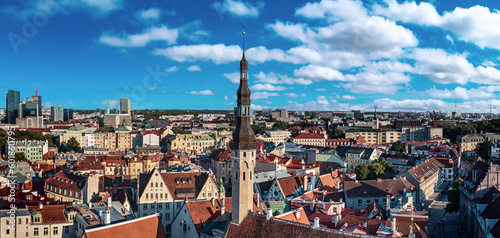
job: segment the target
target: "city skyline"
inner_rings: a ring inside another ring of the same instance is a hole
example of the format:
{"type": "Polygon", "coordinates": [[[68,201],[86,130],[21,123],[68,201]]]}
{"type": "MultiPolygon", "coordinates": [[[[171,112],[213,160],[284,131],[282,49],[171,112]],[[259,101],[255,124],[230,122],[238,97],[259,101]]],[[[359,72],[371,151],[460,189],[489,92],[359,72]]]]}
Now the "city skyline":
{"type": "MultiPolygon", "coordinates": [[[[493,30],[498,21],[500,4],[495,2],[477,1],[473,3],[445,1],[441,3],[381,1],[366,2],[345,0],[334,1],[250,2],[229,0],[197,3],[173,2],[140,4],[117,0],[94,3],[75,1],[67,4],[57,1],[31,1],[27,3],[1,3],[0,19],[8,24],[1,30],[5,36],[0,61],[7,70],[0,73],[0,87],[5,93],[10,89],[21,91],[21,99],[32,96],[37,89],[45,103],[76,109],[118,108],[120,98],[130,98],[131,109],[232,109],[236,104],[234,87],[239,83],[238,68],[234,65],[240,59],[242,42],[240,21],[246,24],[246,45],[249,64],[249,85],[252,92],[252,109],[257,110],[265,108],[287,108],[291,110],[372,110],[376,106],[379,111],[453,111],[456,107],[458,112],[478,112],[489,113],[492,107],[500,107],[498,96],[500,77],[498,52],[500,35],[493,30]]],[[[0,104],[6,105],[2,96],[0,104]]]]}

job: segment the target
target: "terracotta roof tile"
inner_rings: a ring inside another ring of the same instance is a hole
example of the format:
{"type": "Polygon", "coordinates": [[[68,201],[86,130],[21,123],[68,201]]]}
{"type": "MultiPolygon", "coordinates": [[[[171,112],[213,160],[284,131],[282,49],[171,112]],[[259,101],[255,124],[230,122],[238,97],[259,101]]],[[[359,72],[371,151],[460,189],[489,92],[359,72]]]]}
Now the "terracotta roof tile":
{"type": "Polygon", "coordinates": [[[113,238],[117,237],[124,238],[134,238],[138,237],[145,238],[164,238],[166,237],[163,230],[163,227],[159,218],[156,214],[152,215],[119,223],[109,225],[87,230],[85,232],[86,238],[113,238]]]}

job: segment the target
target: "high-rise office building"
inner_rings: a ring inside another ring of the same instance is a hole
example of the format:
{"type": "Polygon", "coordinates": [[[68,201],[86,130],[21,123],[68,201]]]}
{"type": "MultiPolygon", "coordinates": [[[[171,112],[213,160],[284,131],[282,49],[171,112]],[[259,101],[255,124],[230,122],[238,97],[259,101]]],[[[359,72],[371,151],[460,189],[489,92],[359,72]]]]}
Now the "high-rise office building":
{"type": "Polygon", "coordinates": [[[63,119],[64,121],[68,121],[72,119],[73,119],[73,109],[63,109],[64,114],[63,119]]]}
{"type": "Polygon", "coordinates": [[[126,98],[122,98],[121,100],[120,98],[120,114],[130,114],[131,110],[130,103],[130,99],[126,98]]]}
{"type": "Polygon", "coordinates": [[[15,90],[9,89],[6,95],[6,123],[13,124],[17,123],[16,122],[16,118],[18,117],[19,112],[20,92],[15,90]]]}
{"type": "Polygon", "coordinates": [[[37,95],[30,97],[32,98],[27,98],[19,103],[19,109],[18,118],[35,117],[41,116],[42,114],[42,101],[41,96],[38,95],[38,91],[37,89],[36,94],[37,95]]]}
{"type": "Polygon", "coordinates": [[[51,121],[64,121],[64,112],[63,107],[57,106],[52,106],[51,109],[51,121]]]}

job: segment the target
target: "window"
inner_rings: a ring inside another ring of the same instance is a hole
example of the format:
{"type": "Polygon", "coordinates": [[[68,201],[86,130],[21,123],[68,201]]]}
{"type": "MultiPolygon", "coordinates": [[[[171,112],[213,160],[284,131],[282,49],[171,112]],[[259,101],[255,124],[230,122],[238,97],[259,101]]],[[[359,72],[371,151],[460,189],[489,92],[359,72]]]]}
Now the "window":
{"type": "Polygon", "coordinates": [[[246,178],[246,172],[243,172],[243,181],[247,180],[246,179],[245,176],[246,178]]]}
{"type": "Polygon", "coordinates": [[[163,205],[164,204],[159,203],[158,206],[159,209],[162,209],[163,205]]]}
{"type": "Polygon", "coordinates": [[[6,229],[6,234],[9,235],[10,233],[10,228],[8,229],[6,229]]]}
{"type": "Polygon", "coordinates": [[[40,221],[40,217],[35,217],[34,221],[35,219],[35,223],[39,223],[40,221]]]}
{"type": "Polygon", "coordinates": [[[146,199],[148,199],[148,194],[146,192],[146,199]]]}
{"type": "Polygon", "coordinates": [[[155,198],[157,201],[158,197],[158,193],[155,194],[155,198]]]}
{"type": "Polygon", "coordinates": [[[165,199],[167,199],[168,198],[168,194],[166,192],[165,194],[165,199]]]}
{"type": "Polygon", "coordinates": [[[38,228],[34,228],[34,236],[38,236],[39,234],[38,228]]]}
{"type": "Polygon", "coordinates": [[[64,232],[65,234],[69,233],[69,226],[65,226],[64,228],[64,232]]]}
{"type": "Polygon", "coordinates": [[[365,202],[368,204],[372,203],[371,202],[371,200],[369,199],[365,202]]]}
{"type": "Polygon", "coordinates": [[[163,194],[161,192],[160,197],[160,199],[163,199],[163,194]]]}
{"type": "Polygon", "coordinates": [[[143,207],[144,210],[147,210],[147,204],[144,204],[143,207]]]}
{"type": "Polygon", "coordinates": [[[160,182],[160,187],[162,187],[163,183],[160,182]]]}
{"type": "Polygon", "coordinates": [[[165,206],[166,204],[166,209],[169,210],[170,208],[170,203],[166,203],[165,206]]]}
{"type": "Polygon", "coordinates": [[[171,214],[167,213],[165,214],[166,220],[170,220],[170,215],[171,214]]]}
{"type": "Polygon", "coordinates": [[[156,186],[154,187],[158,187],[158,183],[156,181],[156,186]]]}
{"type": "Polygon", "coordinates": [[[20,217],[18,220],[18,224],[22,224],[22,221],[20,217]]]}
{"type": "Polygon", "coordinates": [[[29,218],[26,218],[26,224],[30,223],[29,222],[29,218]]]}
{"type": "Polygon", "coordinates": [[[48,231],[49,228],[48,227],[44,227],[44,235],[48,235],[49,229],[48,231]]]}
{"type": "Polygon", "coordinates": [[[358,205],[361,205],[362,204],[362,200],[360,199],[358,199],[358,205]]]}
{"type": "Polygon", "coordinates": [[[58,235],[58,227],[54,227],[53,229],[53,233],[54,235],[58,235]]]}
{"type": "Polygon", "coordinates": [[[182,203],[183,202],[178,202],[177,204],[177,208],[180,208],[182,203]]]}
{"type": "Polygon", "coordinates": [[[151,187],[153,187],[153,182],[151,182],[151,187]]]}
{"type": "Polygon", "coordinates": [[[155,204],[153,202],[152,204],[151,202],[150,206],[153,210],[155,204]]]}

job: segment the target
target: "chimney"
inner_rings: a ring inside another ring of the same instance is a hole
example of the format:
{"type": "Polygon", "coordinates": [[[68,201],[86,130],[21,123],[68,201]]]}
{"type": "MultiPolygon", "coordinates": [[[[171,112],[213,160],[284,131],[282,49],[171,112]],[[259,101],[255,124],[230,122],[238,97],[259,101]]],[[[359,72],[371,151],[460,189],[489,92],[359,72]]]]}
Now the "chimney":
{"type": "Polygon", "coordinates": [[[339,189],[340,189],[340,183],[338,180],[336,183],[336,188],[339,189]]]}
{"type": "Polygon", "coordinates": [[[294,209],[294,214],[296,219],[299,219],[300,217],[300,208],[295,210],[294,209]]]}
{"type": "Polygon", "coordinates": [[[211,202],[212,207],[214,207],[215,203],[214,202],[214,197],[213,199],[212,197],[211,202]]]}
{"type": "Polygon", "coordinates": [[[38,206],[38,207],[40,210],[43,209],[43,203],[39,203],[38,206]]]}
{"type": "Polygon", "coordinates": [[[111,223],[111,217],[110,213],[111,209],[109,208],[107,209],[106,210],[105,219],[105,223],[103,224],[108,225],[111,223]]]}
{"type": "Polygon", "coordinates": [[[261,206],[260,201],[261,203],[260,198],[260,194],[258,194],[257,197],[257,208],[260,208],[261,206]]]}
{"type": "Polygon", "coordinates": [[[309,203],[310,207],[310,210],[314,212],[315,210],[315,206],[314,202],[310,202],[312,203],[309,203]]]}
{"type": "Polygon", "coordinates": [[[269,220],[271,220],[269,219],[273,216],[272,213],[273,212],[272,209],[268,209],[266,215],[266,219],[269,220]]]}
{"type": "Polygon", "coordinates": [[[339,202],[342,203],[343,203],[343,198],[339,198],[339,202]]]}
{"type": "Polygon", "coordinates": [[[36,95],[38,98],[38,90],[36,90],[36,95]]]}
{"type": "Polygon", "coordinates": [[[308,191],[308,182],[307,175],[306,175],[302,178],[304,179],[303,184],[303,190],[304,192],[308,191]]]}
{"type": "Polygon", "coordinates": [[[110,194],[107,199],[107,204],[110,209],[112,205],[112,199],[110,194]]]}
{"type": "Polygon", "coordinates": [[[342,217],[341,213],[339,213],[337,214],[332,216],[332,223],[333,223],[335,227],[339,224],[342,219],[342,217]]]}
{"type": "Polygon", "coordinates": [[[104,222],[105,221],[105,217],[103,215],[103,211],[101,210],[99,210],[99,219],[102,219],[100,220],[104,222]]]}
{"type": "Polygon", "coordinates": [[[223,198],[224,199],[220,199],[222,200],[221,211],[221,216],[224,215],[225,211],[225,199],[223,198]]]}
{"type": "Polygon", "coordinates": [[[391,230],[392,232],[396,232],[397,231],[396,224],[396,218],[393,218],[391,226],[391,230]]]}
{"type": "Polygon", "coordinates": [[[88,206],[90,210],[92,207],[92,202],[89,202],[88,206]]]}
{"type": "Polygon", "coordinates": [[[315,217],[314,219],[314,223],[313,227],[314,229],[318,229],[319,227],[319,217],[315,217]]]}

